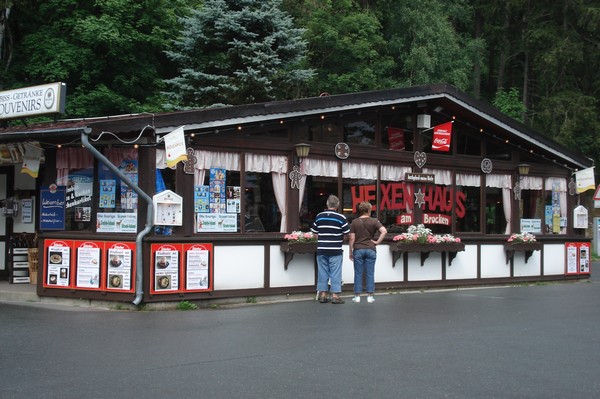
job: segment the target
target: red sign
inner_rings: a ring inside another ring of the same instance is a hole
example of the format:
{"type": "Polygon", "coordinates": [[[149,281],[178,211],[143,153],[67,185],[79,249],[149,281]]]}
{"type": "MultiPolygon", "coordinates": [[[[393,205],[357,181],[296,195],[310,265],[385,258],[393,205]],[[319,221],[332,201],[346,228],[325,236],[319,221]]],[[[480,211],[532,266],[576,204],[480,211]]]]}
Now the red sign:
{"type": "Polygon", "coordinates": [[[399,128],[388,127],[387,130],[389,142],[389,149],[394,150],[405,150],[405,142],[404,133],[403,129],[399,128]]]}
{"type": "Polygon", "coordinates": [[[433,139],[432,146],[432,150],[438,151],[449,152],[450,148],[452,129],[452,122],[448,122],[434,127],[433,139]]]}

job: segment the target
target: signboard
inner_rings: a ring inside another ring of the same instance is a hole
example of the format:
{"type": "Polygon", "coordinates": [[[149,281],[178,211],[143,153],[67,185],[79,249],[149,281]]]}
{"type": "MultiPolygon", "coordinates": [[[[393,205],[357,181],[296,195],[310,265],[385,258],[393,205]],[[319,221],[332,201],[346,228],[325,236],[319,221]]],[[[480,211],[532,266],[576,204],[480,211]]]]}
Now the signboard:
{"type": "Polygon", "coordinates": [[[185,291],[207,291],[212,290],[213,282],[212,269],[213,271],[212,252],[212,244],[184,244],[185,264],[185,291]]]}
{"type": "Polygon", "coordinates": [[[44,244],[44,260],[45,278],[43,283],[44,287],[59,288],[69,288],[71,285],[71,249],[72,243],[64,241],[54,241],[46,240],[44,244]]]}
{"type": "Polygon", "coordinates": [[[7,119],[23,118],[48,114],[64,113],[65,109],[66,95],[66,84],[58,82],[43,85],[28,87],[0,92],[0,120],[7,119]]]}
{"type": "Polygon", "coordinates": [[[566,252],[566,259],[565,274],[590,274],[590,244],[585,242],[565,242],[566,252]]]}
{"type": "Polygon", "coordinates": [[[83,289],[100,289],[100,283],[101,251],[99,244],[95,242],[88,242],[76,241],[74,244],[76,251],[76,257],[75,261],[76,267],[75,287],[83,289]]]}
{"type": "Polygon", "coordinates": [[[40,189],[40,230],[65,230],[65,215],[66,191],[64,187],[51,186],[49,187],[40,189]]]}
{"type": "Polygon", "coordinates": [[[179,292],[180,262],[181,249],[180,246],[165,244],[151,244],[151,250],[152,264],[151,285],[150,290],[152,294],[167,293],[179,292]]]}
{"type": "Polygon", "coordinates": [[[123,242],[108,242],[105,244],[106,252],[106,277],[105,286],[106,290],[110,291],[133,292],[134,286],[135,256],[135,243],[123,242]]]}

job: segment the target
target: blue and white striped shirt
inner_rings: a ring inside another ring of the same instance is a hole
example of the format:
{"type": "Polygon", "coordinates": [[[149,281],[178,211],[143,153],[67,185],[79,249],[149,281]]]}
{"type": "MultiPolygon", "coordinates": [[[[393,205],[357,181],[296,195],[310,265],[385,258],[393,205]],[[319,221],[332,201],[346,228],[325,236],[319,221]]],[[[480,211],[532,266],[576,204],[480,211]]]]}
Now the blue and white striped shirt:
{"type": "Polygon", "coordinates": [[[350,233],[350,227],[345,216],[335,211],[328,210],[320,213],[317,216],[311,227],[311,232],[318,234],[317,255],[340,255],[343,253],[342,248],[344,235],[350,233]]]}

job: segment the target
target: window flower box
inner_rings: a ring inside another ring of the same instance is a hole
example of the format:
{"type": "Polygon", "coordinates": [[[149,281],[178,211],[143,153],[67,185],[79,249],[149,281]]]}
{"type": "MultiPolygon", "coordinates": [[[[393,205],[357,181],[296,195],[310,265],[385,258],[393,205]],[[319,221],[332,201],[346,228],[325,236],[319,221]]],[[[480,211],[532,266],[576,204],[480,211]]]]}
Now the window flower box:
{"type": "Polygon", "coordinates": [[[456,257],[457,253],[465,250],[465,244],[461,242],[447,243],[434,243],[430,244],[408,243],[399,242],[399,243],[390,245],[390,249],[392,252],[393,266],[395,266],[396,262],[400,257],[404,253],[417,252],[421,254],[421,266],[423,266],[425,261],[431,252],[443,252],[448,253],[449,266],[452,262],[452,260],[456,257]]]}
{"type": "Polygon", "coordinates": [[[294,241],[288,241],[280,243],[280,248],[284,255],[284,267],[286,271],[289,264],[293,258],[296,253],[316,253],[317,249],[317,242],[315,241],[306,242],[294,241]]]}
{"type": "Polygon", "coordinates": [[[527,263],[528,259],[532,256],[533,252],[541,249],[543,245],[536,241],[532,241],[528,242],[508,242],[504,243],[504,246],[506,254],[506,265],[514,258],[514,253],[517,251],[523,251],[525,254],[525,263],[527,263]]]}

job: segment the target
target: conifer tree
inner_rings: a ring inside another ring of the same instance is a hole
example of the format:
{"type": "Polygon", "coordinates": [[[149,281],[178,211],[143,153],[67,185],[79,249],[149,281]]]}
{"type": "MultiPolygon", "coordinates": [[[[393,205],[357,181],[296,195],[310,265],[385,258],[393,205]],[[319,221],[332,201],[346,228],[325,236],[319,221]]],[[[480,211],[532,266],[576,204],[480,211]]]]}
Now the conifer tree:
{"type": "Polygon", "coordinates": [[[182,27],[180,38],[176,40],[166,55],[179,66],[178,76],[165,80],[169,91],[165,92],[168,101],[167,108],[189,108],[225,104],[231,105],[289,99],[301,96],[303,88],[313,75],[313,71],[305,67],[306,42],[302,39],[303,29],[294,28],[292,18],[280,8],[281,0],[206,0],[201,8],[192,10],[189,16],[180,20],[182,27]]]}

